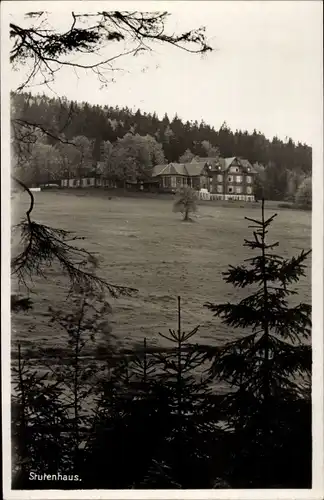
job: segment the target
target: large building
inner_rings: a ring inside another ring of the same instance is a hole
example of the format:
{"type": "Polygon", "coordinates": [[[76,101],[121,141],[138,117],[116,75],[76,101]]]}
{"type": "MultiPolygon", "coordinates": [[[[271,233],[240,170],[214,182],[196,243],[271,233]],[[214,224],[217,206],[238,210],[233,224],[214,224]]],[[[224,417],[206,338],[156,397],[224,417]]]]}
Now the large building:
{"type": "Polygon", "coordinates": [[[143,172],[137,178],[118,182],[104,177],[101,172],[97,172],[97,177],[91,177],[78,179],[74,178],[61,180],[62,187],[118,187],[165,192],[175,192],[183,186],[189,186],[198,191],[202,190],[213,198],[224,200],[234,200],[254,201],[254,179],[257,172],[248,160],[237,157],[227,158],[218,157],[214,158],[203,158],[195,157],[190,163],[178,163],[174,162],[163,165],[157,165],[150,170],[143,172]]]}
{"type": "Polygon", "coordinates": [[[202,189],[206,190],[217,198],[226,200],[235,199],[250,201],[254,201],[254,194],[253,190],[254,184],[255,170],[248,160],[236,157],[228,158],[196,158],[189,163],[182,164],[172,163],[165,165],[158,165],[154,167],[151,173],[152,177],[159,180],[159,187],[161,191],[174,191],[183,186],[190,186],[198,190],[202,189]]]}
{"type": "Polygon", "coordinates": [[[152,178],[159,181],[159,187],[161,191],[175,191],[184,186],[189,186],[197,190],[204,188],[209,190],[210,184],[210,176],[209,167],[203,162],[193,162],[189,163],[170,163],[166,165],[157,165],[152,169],[151,174],[152,178]]]}
{"type": "Polygon", "coordinates": [[[256,172],[248,160],[235,157],[230,158],[220,158],[217,164],[212,167],[212,184],[210,192],[219,195],[221,199],[233,199],[233,198],[250,201],[254,200],[254,179],[256,172]]]}

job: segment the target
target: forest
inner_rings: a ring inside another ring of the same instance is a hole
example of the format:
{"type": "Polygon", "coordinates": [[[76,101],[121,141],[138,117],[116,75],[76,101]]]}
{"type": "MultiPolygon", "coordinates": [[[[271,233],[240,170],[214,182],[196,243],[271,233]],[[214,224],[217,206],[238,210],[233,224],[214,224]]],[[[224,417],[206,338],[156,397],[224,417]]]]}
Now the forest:
{"type": "Polygon", "coordinates": [[[190,161],[194,156],[207,157],[219,156],[228,157],[238,156],[248,159],[255,167],[258,173],[255,189],[257,197],[274,200],[294,201],[298,189],[303,183],[311,178],[312,168],[312,148],[306,144],[296,143],[290,138],[284,141],[275,136],[271,140],[255,129],[252,133],[240,130],[232,131],[225,121],[219,130],[203,122],[184,122],[176,115],[170,118],[166,114],[161,118],[154,114],[106,105],[102,107],[85,103],[71,102],[64,98],[50,98],[45,95],[33,95],[29,93],[12,93],[13,135],[14,149],[19,160],[15,162],[20,175],[27,183],[36,185],[61,179],[65,177],[106,175],[118,180],[123,180],[161,163],[190,161]],[[21,147],[21,134],[32,127],[36,123],[38,127],[33,129],[34,141],[32,154],[22,154],[21,147]],[[21,149],[17,152],[17,144],[21,149]],[[56,139],[60,133],[60,140],[56,139]],[[78,146],[77,151],[73,144],[78,146]]]}

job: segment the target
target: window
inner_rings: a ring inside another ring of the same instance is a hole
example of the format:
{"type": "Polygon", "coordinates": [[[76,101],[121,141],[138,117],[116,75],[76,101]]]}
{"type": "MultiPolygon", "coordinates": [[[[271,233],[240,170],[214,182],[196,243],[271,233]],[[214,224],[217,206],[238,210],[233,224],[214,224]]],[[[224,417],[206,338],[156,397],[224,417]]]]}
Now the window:
{"type": "Polygon", "coordinates": [[[177,177],[173,176],[171,178],[171,187],[174,188],[176,187],[176,178],[177,177]]]}
{"type": "Polygon", "coordinates": [[[250,167],[249,168],[248,166],[247,171],[250,172],[250,167]]]}
{"type": "Polygon", "coordinates": [[[235,178],[236,183],[241,183],[242,181],[242,176],[241,175],[237,175],[235,178]]]}
{"type": "Polygon", "coordinates": [[[237,186],[235,190],[236,194],[241,194],[242,192],[242,187],[241,186],[237,186]]]}
{"type": "Polygon", "coordinates": [[[217,193],[222,193],[223,191],[223,186],[222,185],[218,185],[217,188],[217,193]]]}
{"type": "Polygon", "coordinates": [[[233,193],[233,188],[232,187],[228,187],[228,193],[233,193]]]}
{"type": "Polygon", "coordinates": [[[233,177],[232,176],[228,176],[228,180],[227,178],[228,182],[233,182],[233,177]]]}
{"type": "Polygon", "coordinates": [[[219,174],[217,176],[217,181],[219,182],[223,182],[223,175],[219,174]]]}
{"type": "Polygon", "coordinates": [[[91,179],[89,178],[87,178],[87,185],[90,185],[91,183],[91,179]]]}
{"type": "Polygon", "coordinates": [[[73,186],[76,186],[77,185],[77,181],[75,178],[73,181],[73,186]]]}
{"type": "Polygon", "coordinates": [[[252,194],[252,187],[248,186],[246,190],[247,194],[252,194]]]}
{"type": "Polygon", "coordinates": [[[247,176],[246,178],[246,182],[249,183],[253,182],[252,181],[252,180],[251,176],[247,176]]]}

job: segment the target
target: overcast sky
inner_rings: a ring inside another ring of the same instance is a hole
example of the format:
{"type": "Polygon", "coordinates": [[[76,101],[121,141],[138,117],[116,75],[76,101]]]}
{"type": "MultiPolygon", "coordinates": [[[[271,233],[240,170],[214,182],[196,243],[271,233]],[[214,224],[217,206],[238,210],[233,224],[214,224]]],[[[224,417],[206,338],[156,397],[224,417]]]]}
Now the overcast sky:
{"type": "MultiPolygon", "coordinates": [[[[311,144],[319,109],[319,97],[322,93],[322,1],[250,1],[130,2],[78,2],[76,6],[69,2],[40,2],[40,7],[36,7],[36,2],[9,2],[13,21],[21,21],[21,12],[41,8],[54,13],[51,18],[52,25],[60,30],[66,28],[70,22],[70,11],[82,9],[89,12],[99,9],[166,10],[172,14],[168,25],[170,30],[184,31],[206,25],[206,35],[215,51],[203,57],[189,54],[172,47],[156,46],[154,53],[120,60],[119,65],[128,71],[115,74],[115,81],[102,90],[95,76],[90,72],[77,75],[71,69],[65,69],[57,73],[55,84],[50,85],[56,93],[70,99],[111,106],[128,107],[149,112],[156,112],[161,118],[166,111],[171,119],[176,112],[183,120],[202,120],[218,129],[225,120],[232,129],[261,130],[269,139],[276,135],[284,139],[288,135],[295,140],[311,144]]],[[[23,70],[11,76],[12,89],[16,87],[24,75],[23,70]]],[[[50,92],[42,87],[35,87],[34,92],[50,92]]]]}

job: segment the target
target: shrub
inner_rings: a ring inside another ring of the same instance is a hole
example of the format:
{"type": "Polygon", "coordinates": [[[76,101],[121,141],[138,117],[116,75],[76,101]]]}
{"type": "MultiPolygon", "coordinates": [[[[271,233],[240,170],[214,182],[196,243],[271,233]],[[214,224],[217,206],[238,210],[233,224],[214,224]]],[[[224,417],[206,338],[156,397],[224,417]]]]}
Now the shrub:
{"type": "Polygon", "coordinates": [[[196,191],[189,187],[183,187],[179,192],[173,208],[174,212],[180,212],[184,215],[183,221],[191,221],[190,216],[189,218],[190,213],[196,212],[197,208],[197,198],[196,191]]]}
{"type": "Polygon", "coordinates": [[[302,182],[298,188],[295,198],[295,201],[298,206],[308,208],[310,209],[312,206],[312,179],[313,178],[309,177],[302,182]]]}

